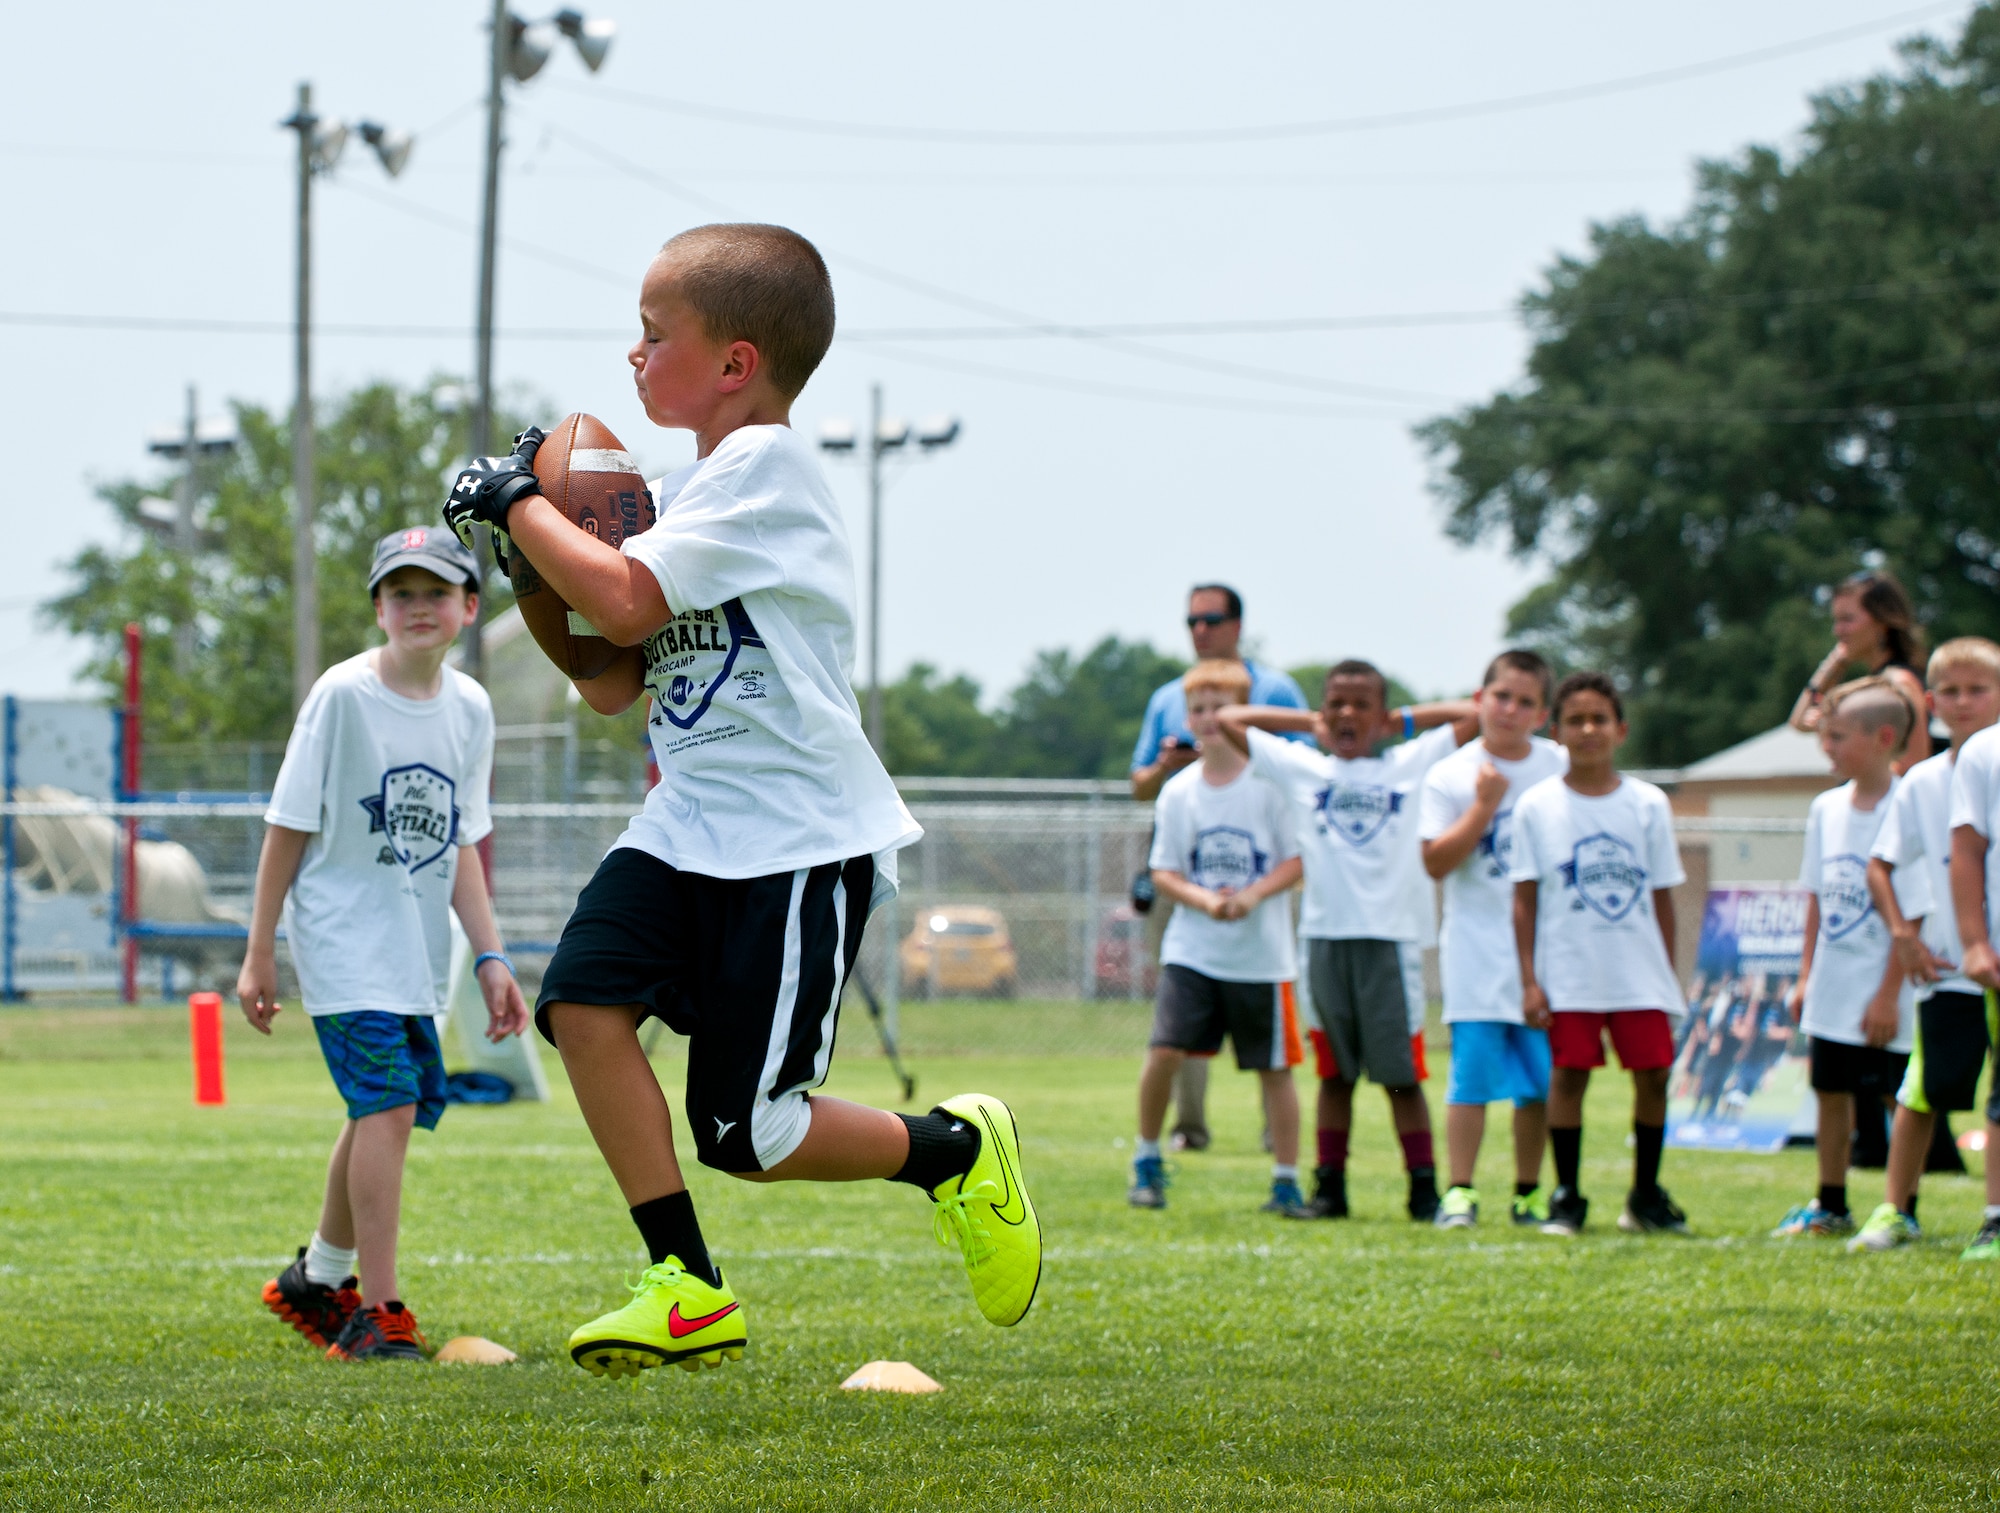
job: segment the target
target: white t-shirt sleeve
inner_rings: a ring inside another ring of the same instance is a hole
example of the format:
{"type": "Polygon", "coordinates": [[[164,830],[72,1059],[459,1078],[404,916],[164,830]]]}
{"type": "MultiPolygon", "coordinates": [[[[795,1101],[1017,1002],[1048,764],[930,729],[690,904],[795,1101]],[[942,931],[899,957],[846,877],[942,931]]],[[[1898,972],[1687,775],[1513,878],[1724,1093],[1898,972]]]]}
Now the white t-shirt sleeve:
{"type": "Polygon", "coordinates": [[[1301,854],[1295,823],[1290,807],[1278,793],[1267,788],[1265,792],[1267,798],[1266,811],[1274,844],[1272,855],[1274,865],[1293,859],[1301,854]]]}
{"type": "Polygon", "coordinates": [[[1816,800],[1810,807],[1804,834],[1802,856],[1798,880],[1801,887],[1816,893],[1820,884],[1824,849],[1822,837],[1824,806],[1816,800]]]}
{"type": "Polygon", "coordinates": [[[1302,786],[1310,786],[1320,781],[1322,774],[1316,747],[1310,748],[1260,729],[1251,729],[1247,733],[1251,772],[1289,793],[1302,786]]]}
{"type": "Polygon", "coordinates": [[[1892,887],[1900,911],[1906,920],[1920,920],[1930,915],[1941,904],[1935,895],[1927,869],[1921,866],[1895,866],[1891,879],[1892,887]]]}
{"type": "MultiPolygon", "coordinates": [[[[789,578],[780,554],[794,556],[814,550],[808,535],[819,534],[817,518],[809,511],[791,507],[801,492],[782,485],[789,457],[761,437],[738,442],[745,455],[733,463],[702,472],[670,503],[652,529],[626,539],[621,551],[652,571],[673,613],[711,609],[750,593],[783,588],[789,578]]],[[[726,438],[717,451],[732,444],[726,438]]]]}
{"type": "Polygon", "coordinates": [[[1426,774],[1419,793],[1419,841],[1436,840],[1458,820],[1466,807],[1451,780],[1453,772],[1440,765],[1434,767],[1426,774]]]}
{"type": "Polygon", "coordinates": [[[1193,838],[1191,833],[1192,805],[1186,789],[1170,780],[1161,792],[1156,806],[1153,844],[1148,864],[1150,868],[1186,874],[1193,838]]]}
{"type": "Polygon", "coordinates": [[[1953,830],[1969,825],[1990,842],[1993,838],[1990,819],[1994,782],[1994,759],[2000,752],[1993,740],[1980,733],[1960,751],[1952,778],[1949,825],[1953,830]]]}
{"type": "Polygon", "coordinates": [[[1544,805],[1537,791],[1541,785],[1537,783],[1515,805],[1512,832],[1511,859],[1508,877],[1509,883],[1538,882],[1546,870],[1542,856],[1543,846],[1544,805]]]}
{"type": "Polygon", "coordinates": [[[457,844],[463,845],[477,844],[493,831],[490,807],[491,778],[495,743],[495,728],[490,703],[481,698],[478,723],[475,728],[475,753],[460,794],[457,844]]]}
{"type": "Polygon", "coordinates": [[[1918,807],[1913,799],[1910,785],[1907,781],[1898,785],[1889,802],[1889,809],[1871,850],[1871,857],[1883,860],[1893,869],[1901,869],[1925,856],[1918,807]]]}
{"type": "Polygon", "coordinates": [[[1687,880],[1676,838],[1671,808],[1664,795],[1656,789],[1646,795],[1649,815],[1648,840],[1652,854],[1647,861],[1654,890],[1679,886],[1687,880]]]}
{"type": "Polygon", "coordinates": [[[335,712],[331,707],[333,698],[324,682],[315,686],[297,715],[264,818],[266,824],[317,835],[323,828],[323,802],[328,780],[335,712]]]}

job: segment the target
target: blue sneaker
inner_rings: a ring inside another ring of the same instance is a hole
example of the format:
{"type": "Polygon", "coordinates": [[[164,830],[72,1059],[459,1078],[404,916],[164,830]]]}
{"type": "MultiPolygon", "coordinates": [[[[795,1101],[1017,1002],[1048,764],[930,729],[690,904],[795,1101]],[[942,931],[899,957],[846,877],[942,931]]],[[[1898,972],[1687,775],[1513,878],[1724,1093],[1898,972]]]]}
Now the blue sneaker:
{"type": "Polygon", "coordinates": [[[1295,1179],[1273,1179],[1270,1197],[1260,1208],[1261,1212],[1281,1214],[1286,1217],[1305,1217],[1306,1206],[1303,1194],[1295,1179]]]}
{"type": "Polygon", "coordinates": [[[1166,1190],[1168,1179],[1164,1160],[1159,1157],[1136,1157],[1133,1164],[1133,1183],[1128,1193],[1128,1204],[1140,1208],[1159,1209],[1166,1206],[1166,1190]]]}

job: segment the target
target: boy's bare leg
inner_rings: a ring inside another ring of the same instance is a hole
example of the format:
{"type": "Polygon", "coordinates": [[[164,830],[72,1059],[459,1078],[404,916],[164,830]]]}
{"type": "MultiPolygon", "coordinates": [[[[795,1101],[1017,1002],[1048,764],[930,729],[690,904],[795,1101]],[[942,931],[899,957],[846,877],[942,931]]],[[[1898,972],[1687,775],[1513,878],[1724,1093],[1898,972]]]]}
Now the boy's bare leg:
{"type": "MultiPolygon", "coordinates": [[[[1894,1110],[1886,1174],[1886,1200],[1905,1213],[1917,1195],[1921,1177],[1934,1134],[1936,1113],[1917,1111],[1898,1103],[1894,1110]]],[[[1994,1163],[1988,1160],[1989,1190],[1991,1186],[1990,1174],[1994,1163]]]]}
{"type": "Polygon", "coordinates": [[[1548,1109],[1545,1102],[1535,1102],[1516,1106],[1513,1112],[1512,1127],[1517,1183],[1538,1185],[1547,1141],[1548,1109]]]}
{"type": "Polygon", "coordinates": [[[674,1152],[671,1118],[666,1098],[638,1039],[638,1006],[612,1007],[558,1003],[548,1006],[548,1021],[583,1116],[629,1207],[686,1190],[686,1184],[674,1152]]]}
{"type": "Polygon", "coordinates": [[[362,1295],[372,1307],[400,1298],[395,1272],[404,1163],[417,1108],[413,1103],[367,1115],[353,1122],[347,1160],[348,1195],[362,1295]]]}
{"type": "Polygon", "coordinates": [[[1546,1108],[1547,1125],[1551,1129],[1579,1128],[1582,1123],[1583,1106],[1591,1076],[1591,1068],[1556,1067],[1552,1069],[1550,1095],[1546,1108]]]}
{"type": "Polygon", "coordinates": [[[346,1121],[331,1153],[318,1233],[327,1244],[342,1250],[355,1249],[354,1220],[349,1200],[348,1183],[349,1160],[356,1124],[352,1119],[346,1121]]]}
{"type": "Polygon", "coordinates": [[[1398,1136],[1421,1133],[1428,1134],[1432,1128],[1427,1099],[1420,1085],[1407,1088],[1385,1089],[1390,1106],[1394,1128],[1398,1136]]]}
{"type": "Polygon", "coordinates": [[[1269,1123],[1274,1163],[1283,1166],[1296,1166],[1298,1158],[1300,1111],[1295,1084],[1290,1069],[1265,1069],[1259,1072],[1264,1107],[1269,1123]]]}
{"type": "Polygon", "coordinates": [[[1670,1068],[1650,1068],[1632,1072],[1634,1088],[1634,1122],[1663,1127],[1666,1122],[1668,1106],[1667,1091],[1670,1073],[1670,1068]]]}
{"type": "MultiPolygon", "coordinates": [[[[1167,1046],[1154,1046],[1149,1049],[1140,1079],[1138,1097],[1138,1133],[1141,1139],[1157,1141],[1160,1137],[1179,1073],[1187,1058],[1185,1052],[1167,1046]]],[[[1296,1140],[1296,1100],[1294,1100],[1294,1136],[1296,1140]]]]}
{"type": "Polygon", "coordinates": [[[1986,1140],[1982,1156],[1984,1176],[1985,1202],[1988,1207],[2000,1207],[2000,1123],[1988,1118],[1985,1124],[1986,1140]]]}
{"type": "Polygon", "coordinates": [[[1473,1187],[1477,1157],[1485,1129],[1487,1110],[1484,1104],[1448,1104],[1446,1108],[1447,1151],[1451,1187],[1473,1187]]]}
{"type": "Polygon", "coordinates": [[[1853,1095],[1847,1093],[1818,1092],[1817,1099],[1816,1151],[1819,1180],[1822,1186],[1845,1186],[1854,1125],[1853,1095]]]}
{"type": "Polygon", "coordinates": [[[909,1127],[894,1113],[822,1095],[809,1095],[811,1119],[805,1138],[787,1157],[769,1169],[731,1174],[751,1182],[799,1180],[828,1182],[894,1178],[910,1159],[909,1127]]]}

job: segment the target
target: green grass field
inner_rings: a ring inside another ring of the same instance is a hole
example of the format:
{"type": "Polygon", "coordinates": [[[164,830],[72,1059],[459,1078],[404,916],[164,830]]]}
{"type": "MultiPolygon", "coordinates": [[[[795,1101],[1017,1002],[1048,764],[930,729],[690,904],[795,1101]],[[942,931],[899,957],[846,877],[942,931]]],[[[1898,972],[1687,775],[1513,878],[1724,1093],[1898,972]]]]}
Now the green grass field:
{"type": "MultiPolygon", "coordinates": [[[[692,1177],[707,1231],[750,1315],[751,1351],[743,1365],[610,1383],[581,1373],[562,1350],[568,1329],[613,1303],[644,1256],[565,1089],[552,1104],[458,1109],[414,1144],[406,1199],[403,1286],[432,1340],[482,1333],[521,1352],[515,1367],[331,1366],[260,1309],[257,1289],[308,1235],[339,1110],[304,1021],[288,1014],[269,1043],[232,1024],[227,1109],[192,1107],[183,1014],[165,1010],[0,1012],[0,1504],[10,1508],[598,1508],[1058,1509],[1553,1506],[1956,1507],[2000,1500],[1994,1407],[2000,1271],[1956,1261],[1980,1202],[1971,1178],[1926,1184],[1927,1243],[1880,1258],[1761,1238],[1782,1209],[1811,1192],[1811,1157],[1668,1154],[1665,1178],[1692,1215],[1694,1238],[1626,1238],[1610,1228],[1626,1176],[1622,1079],[1600,1077],[1585,1178],[1601,1222],[1574,1243],[1494,1226],[1444,1235],[1407,1221],[1385,1116],[1371,1097],[1356,1137],[1356,1218],[1344,1223],[1291,1224],[1255,1213],[1264,1177],[1250,1078],[1215,1078],[1216,1150],[1182,1158],[1169,1210],[1135,1213],[1123,1201],[1136,1057],[1019,1057],[1089,1010],[1026,1005],[1011,1036],[1004,1004],[912,1009],[913,1046],[960,1044],[989,1054],[921,1058],[922,1096],[985,1088],[1013,1102],[1050,1249],[1037,1308],[1011,1332],[983,1324],[917,1193],[883,1184],[751,1189],[705,1171],[692,1177]],[[838,1391],[849,1371],[875,1357],[913,1361],[947,1386],[920,1400],[838,1391]]],[[[837,1069],[833,1090],[884,1103],[894,1094],[881,1061],[856,1054],[837,1069]]],[[[1880,1174],[1855,1174],[1857,1207],[1878,1200],[1880,1174]]],[[[684,1062],[674,1053],[660,1063],[676,1091],[684,1062]]]]}

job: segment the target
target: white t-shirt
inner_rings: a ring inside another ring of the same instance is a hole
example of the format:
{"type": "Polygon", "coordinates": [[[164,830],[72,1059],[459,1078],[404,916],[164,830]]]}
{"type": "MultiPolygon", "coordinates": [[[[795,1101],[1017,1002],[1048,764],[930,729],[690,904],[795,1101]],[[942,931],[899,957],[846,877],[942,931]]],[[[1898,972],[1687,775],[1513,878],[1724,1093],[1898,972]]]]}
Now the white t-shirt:
{"type": "Polygon", "coordinates": [[[1986,839],[1986,892],[1989,930],[2000,935],[2000,725],[1973,734],[1960,749],[1952,776],[1949,821],[1951,830],[1969,825],[1986,839]]]}
{"type": "MultiPolygon", "coordinates": [[[[1921,939],[1936,957],[1957,966],[1963,957],[1950,890],[1950,802],[1954,766],[1953,753],[1948,749],[1912,767],[1896,786],[1871,853],[1894,867],[1900,905],[1904,871],[1921,871],[1928,884],[1931,908],[1922,918],[1921,939]]],[[[1937,982],[1914,985],[1919,1002],[1940,990],[1980,995],[1984,989],[1965,977],[1941,975],[1937,982]]]]}
{"type": "Polygon", "coordinates": [[[616,845],[640,849],[681,870],[729,879],[768,875],[876,853],[878,900],[894,888],[893,852],[922,836],[864,733],[850,679],[854,653],[854,573],[842,516],[807,442],[786,426],[760,424],[732,431],[708,457],[652,484],[660,511],[653,529],[626,539],[621,550],[652,571],[675,618],[644,642],[651,707],[649,735],[662,778],[616,845]]]}
{"type": "Polygon", "coordinates": [[[495,725],[488,694],[476,681],[447,667],[438,696],[412,700],[387,689],[366,651],[329,669],[315,683],[297,717],[265,816],[266,823],[312,834],[284,906],[283,919],[306,1013],[313,1017],[366,1010],[431,1016],[445,1009],[451,944],[449,911],[459,847],[476,843],[490,833],[489,794],[495,725]]]}
{"type": "MultiPolygon", "coordinates": [[[[1269,784],[1256,781],[1246,769],[1225,785],[1208,782],[1199,762],[1168,779],[1158,795],[1150,867],[1178,872],[1200,887],[1242,890],[1298,854],[1290,813],[1282,795],[1269,784]]],[[[1160,964],[1181,965],[1218,980],[1255,983],[1289,981],[1296,977],[1296,951],[1287,894],[1269,897],[1244,919],[1223,921],[1186,907],[1176,907],[1162,937],[1160,964]]]]}
{"type": "Polygon", "coordinates": [[[1443,914],[1439,944],[1445,1022],[1490,1021],[1523,1022],[1522,995],[1512,921],[1513,882],[1511,878],[1515,806],[1524,791],[1545,778],[1567,772],[1569,756],[1559,744],[1532,736],[1528,755],[1512,761],[1490,756],[1482,740],[1475,740],[1437,763],[1424,780],[1419,801],[1419,841],[1437,840],[1474,805],[1478,772],[1489,761],[1510,783],[1490,825],[1466,859],[1442,880],[1443,914]]]}
{"type": "MultiPolygon", "coordinates": [[[[1895,783],[1871,811],[1855,808],[1853,782],[1815,796],[1808,815],[1799,883],[1818,896],[1820,921],[1800,1025],[1808,1035],[1852,1045],[1867,1044],[1861,1027],[1864,1010],[1880,985],[1892,951],[1889,929],[1872,902],[1867,880],[1867,862],[1900,785],[1895,783]]],[[[1931,906],[1928,881],[1920,867],[1899,867],[1894,875],[1896,896],[1906,917],[1924,917],[1931,906]]],[[[1887,1049],[1902,1054],[1911,1050],[1915,994],[1906,980],[1899,994],[1899,1029],[1887,1049]]]]}
{"type": "Polygon", "coordinates": [[[1429,768],[1457,749],[1456,733],[1449,725],[1437,727],[1376,757],[1344,760],[1260,730],[1248,733],[1252,772],[1276,786],[1289,802],[1306,871],[1300,933],[1308,938],[1419,941],[1431,930],[1430,880],[1422,871],[1415,824],[1417,791],[1429,768]]]}
{"type": "Polygon", "coordinates": [[[1553,1009],[1584,1011],[1660,1009],[1678,1018],[1684,1011],[1681,993],[1654,909],[1652,893],[1684,882],[1668,801],[1657,787],[1629,775],[1607,796],[1586,796],[1573,790],[1562,776],[1546,778],[1522,793],[1514,808],[1511,880],[1539,883],[1535,971],[1553,1009]]]}

